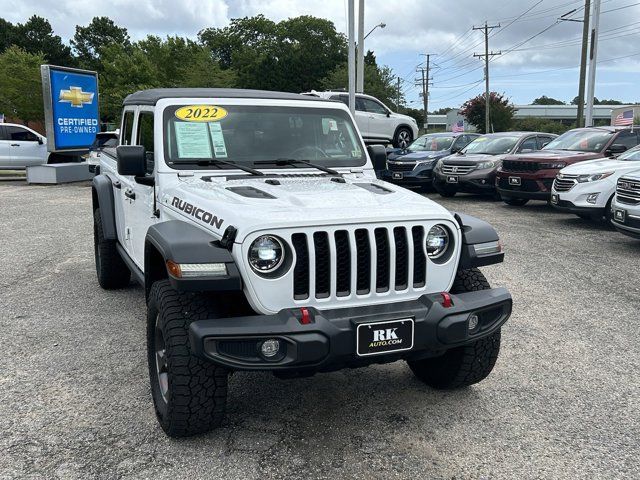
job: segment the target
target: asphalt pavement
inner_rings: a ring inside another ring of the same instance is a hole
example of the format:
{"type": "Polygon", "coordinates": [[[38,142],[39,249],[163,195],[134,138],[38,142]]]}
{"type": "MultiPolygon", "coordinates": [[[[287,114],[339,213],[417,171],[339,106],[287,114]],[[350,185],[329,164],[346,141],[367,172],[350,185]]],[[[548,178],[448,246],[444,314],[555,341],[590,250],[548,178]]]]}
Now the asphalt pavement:
{"type": "Polygon", "coordinates": [[[167,438],[158,426],[152,409],[145,354],[145,306],[142,288],[135,286],[119,291],[103,291],[96,285],[93,256],[90,185],[28,186],[22,181],[0,183],[0,478],[113,479],[117,478],[190,479],[377,479],[576,478],[603,479],[640,477],[640,334],[638,310],[640,303],[640,243],[603,226],[555,212],[539,201],[520,208],[468,195],[445,199],[429,194],[447,207],[486,219],[497,228],[506,248],[506,263],[482,269],[493,286],[508,286],[514,298],[514,314],[503,329],[502,350],[494,372],[481,384],[456,392],[433,391],[419,382],[403,362],[283,381],[265,373],[237,373],[230,379],[229,410],[224,427],[207,435],[179,441],[167,438]]]}

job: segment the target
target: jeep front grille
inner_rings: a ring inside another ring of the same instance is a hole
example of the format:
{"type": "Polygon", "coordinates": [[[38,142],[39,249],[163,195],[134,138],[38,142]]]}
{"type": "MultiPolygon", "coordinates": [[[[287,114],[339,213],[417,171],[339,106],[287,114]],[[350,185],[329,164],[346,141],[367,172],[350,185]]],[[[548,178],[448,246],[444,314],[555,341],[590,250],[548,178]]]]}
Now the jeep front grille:
{"type": "Polygon", "coordinates": [[[426,283],[427,261],[423,247],[425,236],[425,226],[396,227],[359,228],[352,230],[339,229],[315,232],[311,235],[304,233],[296,233],[292,235],[292,245],[296,255],[293,279],[293,291],[295,300],[304,300],[310,297],[321,299],[331,296],[344,297],[351,295],[355,289],[356,295],[366,295],[371,293],[382,294],[391,290],[402,291],[412,288],[423,288],[426,283]]]}
{"type": "Polygon", "coordinates": [[[617,181],[616,194],[616,199],[618,202],[632,205],[636,205],[640,204],[640,180],[634,180],[626,178],[621,178],[617,181]]]}
{"type": "Polygon", "coordinates": [[[554,179],[553,188],[558,192],[566,192],[571,190],[576,184],[578,175],[573,175],[563,174],[558,176],[554,179]]]}
{"type": "Polygon", "coordinates": [[[453,174],[464,175],[469,173],[474,170],[475,170],[476,166],[474,165],[454,165],[442,164],[442,172],[445,174],[453,174]]]}

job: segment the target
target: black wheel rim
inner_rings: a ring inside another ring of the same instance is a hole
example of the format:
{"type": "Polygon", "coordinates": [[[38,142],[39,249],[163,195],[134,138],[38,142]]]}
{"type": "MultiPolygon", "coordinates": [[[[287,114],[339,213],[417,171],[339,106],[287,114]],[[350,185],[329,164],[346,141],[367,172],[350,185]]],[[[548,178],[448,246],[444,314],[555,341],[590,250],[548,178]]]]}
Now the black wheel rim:
{"type": "Polygon", "coordinates": [[[159,324],[159,315],[156,316],[154,339],[156,371],[159,390],[162,398],[165,403],[167,403],[169,389],[168,380],[168,369],[165,343],[163,334],[159,324]]]}
{"type": "Polygon", "coordinates": [[[409,146],[410,140],[410,135],[407,131],[403,130],[398,133],[398,147],[404,149],[409,146]]]}

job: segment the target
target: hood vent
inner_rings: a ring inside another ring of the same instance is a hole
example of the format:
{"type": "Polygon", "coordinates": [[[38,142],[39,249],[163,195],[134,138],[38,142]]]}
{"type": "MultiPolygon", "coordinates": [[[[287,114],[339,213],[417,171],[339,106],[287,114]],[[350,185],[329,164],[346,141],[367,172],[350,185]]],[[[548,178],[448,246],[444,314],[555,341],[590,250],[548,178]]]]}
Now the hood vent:
{"type": "Polygon", "coordinates": [[[258,189],[251,186],[238,186],[236,187],[227,187],[227,190],[247,198],[275,199],[276,197],[268,193],[258,189]]]}
{"type": "Polygon", "coordinates": [[[376,194],[382,194],[382,195],[386,194],[393,193],[393,191],[379,185],[370,183],[354,183],[353,185],[357,186],[376,194]]]}

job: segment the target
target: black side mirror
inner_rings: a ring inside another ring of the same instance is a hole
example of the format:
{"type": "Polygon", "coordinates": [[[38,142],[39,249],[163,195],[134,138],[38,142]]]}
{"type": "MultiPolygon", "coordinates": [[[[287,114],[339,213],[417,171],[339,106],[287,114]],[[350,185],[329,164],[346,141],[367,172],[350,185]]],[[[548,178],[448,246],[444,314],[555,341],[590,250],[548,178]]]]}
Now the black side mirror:
{"type": "Polygon", "coordinates": [[[117,147],[117,170],[120,175],[135,176],[144,176],[146,172],[146,156],[144,146],[138,146],[122,145],[117,147]]]}
{"type": "Polygon", "coordinates": [[[613,144],[605,151],[605,155],[610,156],[621,154],[627,150],[627,146],[620,144],[613,144]]]}
{"type": "Polygon", "coordinates": [[[386,116],[389,117],[391,116],[391,112],[389,111],[387,111],[386,116]]]}
{"type": "Polygon", "coordinates": [[[43,139],[41,137],[37,137],[37,142],[39,145],[43,145],[44,143],[43,139]]]}
{"type": "Polygon", "coordinates": [[[386,165],[387,157],[386,148],[381,145],[371,145],[367,147],[367,151],[371,160],[373,164],[374,169],[376,172],[381,171],[386,169],[386,165]]]}

